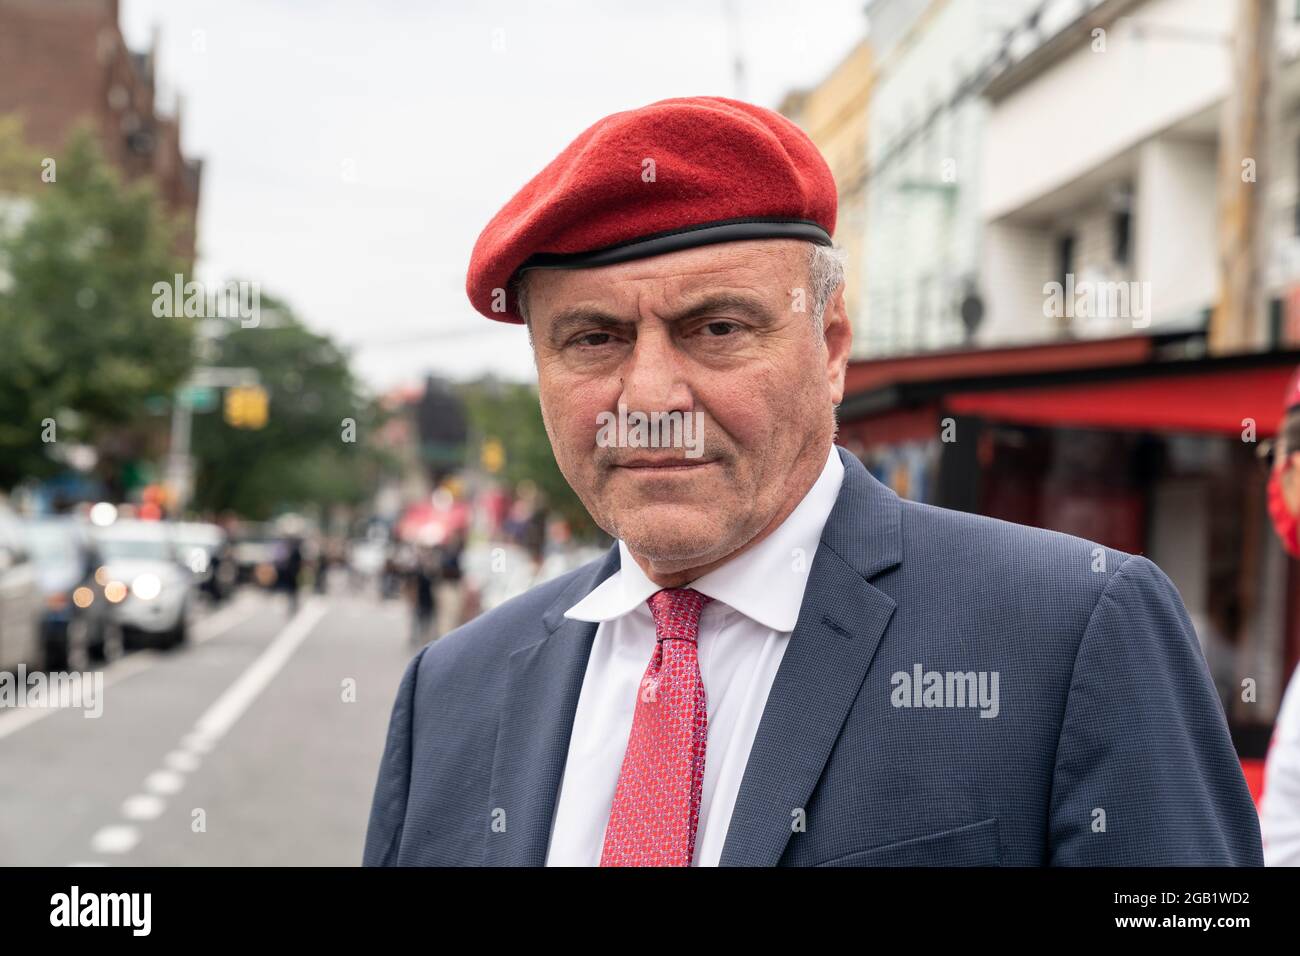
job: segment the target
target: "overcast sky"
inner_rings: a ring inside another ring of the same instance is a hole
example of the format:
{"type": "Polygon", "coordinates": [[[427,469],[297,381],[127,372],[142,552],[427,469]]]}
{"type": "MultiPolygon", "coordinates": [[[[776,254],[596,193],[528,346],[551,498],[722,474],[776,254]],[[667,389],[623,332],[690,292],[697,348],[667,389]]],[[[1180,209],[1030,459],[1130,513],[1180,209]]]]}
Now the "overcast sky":
{"type": "Polygon", "coordinates": [[[604,115],[673,96],[727,94],[774,108],[787,91],[819,80],[863,34],[862,0],[734,0],[734,30],[729,27],[726,0],[659,0],[653,3],[393,0],[122,0],[124,30],[132,49],[147,49],[153,27],[159,27],[161,89],[184,96],[184,148],[205,160],[199,224],[199,277],[207,282],[252,278],[287,301],[310,326],[329,333],[353,349],[359,374],[375,389],[418,380],[428,371],[461,379],[492,370],[510,378],[533,378],[525,331],[481,318],[464,298],[464,278],[472,243],[493,213],[577,134],[604,115]],[[738,44],[746,66],[743,89],[737,90],[731,61],[738,44]]]}

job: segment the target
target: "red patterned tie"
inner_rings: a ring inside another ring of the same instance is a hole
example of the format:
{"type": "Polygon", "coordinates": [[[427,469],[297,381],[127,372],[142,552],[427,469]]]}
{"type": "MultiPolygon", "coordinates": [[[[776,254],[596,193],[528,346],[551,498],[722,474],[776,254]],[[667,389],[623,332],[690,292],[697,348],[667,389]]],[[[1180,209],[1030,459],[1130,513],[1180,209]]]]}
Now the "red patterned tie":
{"type": "Polygon", "coordinates": [[[638,693],[631,733],[616,789],[602,851],[601,866],[688,866],[692,860],[700,807],[707,736],[706,696],[696,651],[700,614],[711,598],[690,589],[664,589],[647,599],[656,625],[657,642],[638,693]]]}

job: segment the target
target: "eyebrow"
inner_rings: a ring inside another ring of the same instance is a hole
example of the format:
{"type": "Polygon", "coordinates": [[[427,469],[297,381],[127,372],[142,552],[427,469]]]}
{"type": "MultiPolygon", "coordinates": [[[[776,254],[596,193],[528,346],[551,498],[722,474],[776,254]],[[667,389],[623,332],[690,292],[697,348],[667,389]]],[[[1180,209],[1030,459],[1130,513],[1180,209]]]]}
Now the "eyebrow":
{"type": "MultiPolygon", "coordinates": [[[[774,322],[774,316],[757,297],[733,292],[718,292],[706,295],[667,319],[670,324],[688,321],[710,313],[728,311],[741,313],[756,324],[766,326],[774,322]]],[[[551,321],[548,339],[557,348],[573,329],[585,327],[598,330],[619,329],[636,323],[615,316],[597,307],[580,305],[560,310],[551,321]]]]}

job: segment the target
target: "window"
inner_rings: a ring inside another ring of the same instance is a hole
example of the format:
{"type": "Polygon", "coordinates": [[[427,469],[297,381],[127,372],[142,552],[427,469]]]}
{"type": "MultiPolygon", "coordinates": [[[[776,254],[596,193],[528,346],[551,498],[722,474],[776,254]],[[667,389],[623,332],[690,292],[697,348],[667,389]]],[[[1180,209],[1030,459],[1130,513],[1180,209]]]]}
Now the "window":
{"type": "Polygon", "coordinates": [[[1132,215],[1130,211],[1126,209],[1113,213],[1111,219],[1112,241],[1112,258],[1116,265],[1126,266],[1130,263],[1131,241],[1132,215]]]}
{"type": "Polygon", "coordinates": [[[1059,237],[1057,241],[1057,254],[1058,280],[1064,288],[1067,283],[1067,277],[1074,272],[1075,260],[1075,246],[1076,238],[1072,232],[1059,237]]]}

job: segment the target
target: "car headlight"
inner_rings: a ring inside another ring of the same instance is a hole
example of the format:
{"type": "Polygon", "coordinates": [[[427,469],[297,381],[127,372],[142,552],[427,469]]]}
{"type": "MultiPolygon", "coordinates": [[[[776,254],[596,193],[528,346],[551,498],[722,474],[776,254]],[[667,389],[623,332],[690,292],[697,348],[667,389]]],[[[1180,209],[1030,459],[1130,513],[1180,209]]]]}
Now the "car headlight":
{"type": "Polygon", "coordinates": [[[157,597],[161,591],[161,582],[157,576],[152,574],[143,574],[138,576],[133,580],[131,588],[133,595],[142,600],[151,600],[157,597]]]}

